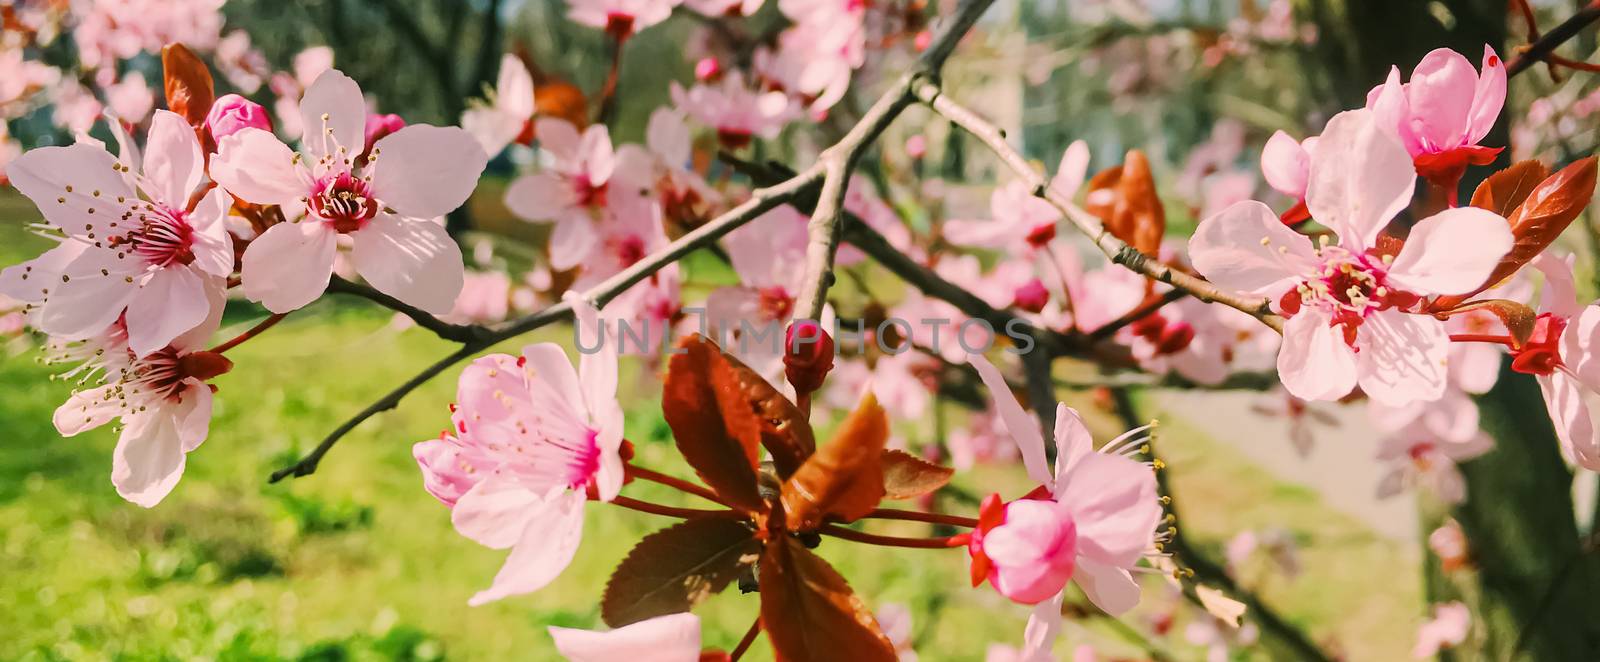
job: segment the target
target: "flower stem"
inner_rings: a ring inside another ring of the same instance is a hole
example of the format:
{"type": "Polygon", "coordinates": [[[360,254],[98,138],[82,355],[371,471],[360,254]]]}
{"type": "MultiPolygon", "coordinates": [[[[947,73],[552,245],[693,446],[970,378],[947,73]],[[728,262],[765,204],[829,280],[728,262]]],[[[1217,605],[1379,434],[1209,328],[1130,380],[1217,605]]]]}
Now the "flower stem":
{"type": "Polygon", "coordinates": [[[758,616],[733,650],[729,658],[731,662],[737,662],[742,656],[750,648],[761,629],[761,620],[758,616]]]}
{"type": "Polygon", "coordinates": [[[1503,336],[1479,334],[1453,334],[1449,336],[1451,341],[1458,342],[1479,342],[1501,344],[1510,347],[1515,347],[1514,340],[1508,336],[1503,336]]]}
{"type": "Polygon", "coordinates": [[[717,517],[738,519],[743,518],[742,514],[732,510],[719,510],[684,508],[663,505],[639,500],[620,495],[611,500],[611,504],[638,511],[653,514],[686,519],[705,517],[717,517]]]}
{"type": "Polygon", "coordinates": [[[966,533],[953,536],[932,538],[910,538],[872,534],[858,531],[835,525],[826,525],[817,531],[821,534],[867,544],[892,547],[932,549],[941,549],[962,547],[966,545],[970,536],[966,533]]]}
{"type": "Polygon", "coordinates": [[[256,336],[270,328],[286,317],[287,313],[277,313],[269,316],[251,328],[232,339],[214,347],[209,351],[219,354],[223,353],[256,336]]]}
{"type": "Polygon", "coordinates": [[[627,474],[635,478],[675,488],[681,491],[692,494],[725,506],[729,505],[710,489],[694,483],[635,465],[630,464],[627,468],[627,474]]]}
{"type": "Polygon", "coordinates": [[[969,528],[977,528],[978,520],[973,518],[936,513],[894,509],[879,508],[870,513],[865,517],[879,519],[913,521],[969,528]]]}

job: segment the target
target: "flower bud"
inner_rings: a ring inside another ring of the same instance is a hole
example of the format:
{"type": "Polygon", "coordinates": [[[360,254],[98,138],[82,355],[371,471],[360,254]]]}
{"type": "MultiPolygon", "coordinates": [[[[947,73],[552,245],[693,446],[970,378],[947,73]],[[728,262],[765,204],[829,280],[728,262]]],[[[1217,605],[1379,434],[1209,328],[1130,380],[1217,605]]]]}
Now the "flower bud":
{"type": "Polygon", "coordinates": [[[397,114],[386,114],[368,113],[366,120],[364,133],[365,137],[365,146],[362,154],[369,153],[376,142],[389,135],[398,131],[406,126],[406,122],[397,114]]]}
{"type": "Polygon", "coordinates": [[[967,546],[971,559],[971,578],[975,586],[988,580],[1000,594],[1018,603],[1037,604],[1059,593],[1071,578],[1075,567],[1077,532],[1071,514],[1052,499],[1024,498],[1003,504],[998,494],[992,494],[980,504],[980,524],[972,533],[967,546]]]}
{"type": "Polygon", "coordinates": [[[719,78],[723,71],[719,61],[713,57],[707,57],[699,60],[695,66],[695,74],[696,80],[703,82],[712,82],[719,78]]]}
{"type": "Polygon", "coordinates": [[[1048,302],[1050,294],[1039,278],[1034,278],[1015,289],[1013,306],[1032,313],[1038,313],[1042,311],[1048,302]]]}
{"type": "Polygon", "coordinates": [[[833,365],[835,348],[833,339],[815,320],[796,320],[786,329],[784,365],[786,378],[799,394],[808,394],[819,389],[833,365]]]}
{"type": "Polygon", "coordinates": [[[220,140],[245,128],[254,128],[270,131],[274,130],[267,111],[261,106],[237,94],[227,94],[216,100],[206,117],[206,126],[214,140],[220,140]]]}

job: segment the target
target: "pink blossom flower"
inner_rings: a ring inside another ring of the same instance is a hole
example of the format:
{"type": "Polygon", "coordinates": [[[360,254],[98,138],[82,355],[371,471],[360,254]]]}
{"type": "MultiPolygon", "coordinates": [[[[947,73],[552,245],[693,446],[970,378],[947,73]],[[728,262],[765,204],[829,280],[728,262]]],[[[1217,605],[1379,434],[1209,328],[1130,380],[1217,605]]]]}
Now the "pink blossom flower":
{"type": "Polygon", "coordinates": [[[1466,484],[1456,464],[1482,455],[1492,448],[1493,440],[1479,429],[1479,413],[1476,405],[1463,393],[1451,390],[1440,400],[1396,408],[1373,401],[1370,406],[1373,423],[1387,435],[1380,440],[1377,459],[1391,466],[1380,482],[1377,491],[1379,498],[1393,497],[1409,487],[1425,488],[1445,503],[1456,504],[1466,499],[1466,484]]]}
{"type": "Polygon", "coordinates": [[[1418,629],[1416,643],[1412,651],[1413,658],[1422,659],[1435,657],[1442,650],[1456,647],[1465,642],[1471,626],[1471,613],[1467,606],[1458,601],[1433,605],[1433,617],[1418,629]]]}
{"type": "Polygon", "coordinates": [[[1414,69],[1409,83],[1402,84],[1398,67],[1392,67],[1386,82],[1369,92],[1366,107],[1374,113],[1377,125],[1398,136],[1405,149],[1414,159],[1417,173],[1440,187],[1454,190],[1467,165],[1484,165],[1491,163],[1500,150],[1478,144],[1491,130],[1505,101],[1507,73],[1504,64],[1489,45],[1485,45],[1481,72],[1475,72],[1469,61],[1459,53],[1445,48],[1436,49],[1427,54],[1414,69]]]}
{"type": "Polygon", "coordinates": [[[493,323],[505,320],[509,312],[511,289],[511,281],[506,273],[499,271],[474,272],[465,273],[462,290],[456,301],[452,312],[443,318],[456,323],[493,323]]]}
{"type": "Polygon", "coordinates": [[[1386,223],[1410,202],[1415,180],[1408,156],[1395,138],[1374,125],[1369,110],[1343,112],[1330,121],[1313,157],[1307,200],[1313,218],[1336,231],[1340,243],[1314,246],[1310,239],[1285,227],[1263,203],[1245,201],[1201,222],[1189,244],[1195,268],[1223,288],[1268,297],[1288,318],[1278,359],[1279,376],[1290,393],[1307,400],[1337,400],[1359,384],[1369,396],[1393,405],[1438,398],[1444,391],[1448,338],[1441,320],[1408,312],[1425,296],[1466,293],[1481,284],[1512,245],[1508,222],[1491,212],[1474,208],[1451,208],[1417,223],[1397,256],[1382,256],[1373,248],[1386,223]]]}
{"type": "Polygon", "coordinates": [[[682,0],[569,0],[568,18],[576,23],[602,29],[620,39],[636,33],[669,17],[672,10],[682,0]]]}
{"type": "Polygon", "coordinates": [[[576,372],[558,343],[538,343],[525,348],[520,358],[498,353],[475,360],[461,375],[451,431],[439,439],[417,443],[413,450],[429,492],[452,509],[452,521],[459,533],[487,547],[513,550],[490,587],[474,595],[468,604],[476,605],[537,590],[555,578],[571,562],[581,537],[584,504],[591,489],[600,501],[615,499],[623,483],[623,414],[616,397],[617,356],[615,339],[605,340],[597,311],[574,292],[566,296],[574,309],[582,347],[597,348],[581,356],[576,372]]]}
{"type": "Polygon", "coordinates": [[[104,88],[105,96],[109,110],[119,118],[133,124],[140,124],[149,116],[154,106],[154,95],[143,74],[137,71],[131,71],[120,81],[104,88]]]}
{"type": "Polygon", "coordinates": [[[214,59],[218,68],[229,82],[243,94],[252,95],[258,91],[266,77],[271,73],[271,68],[264,55],[261,51],[253,47],[249,33],[243,30],[233,30],[219,40],[214,53],[214,59]]]}
{"type": "Polygon", "coordinates": [[[671,83],[671,96],[676,107],[700,123],[715,130],[722,144],[731,149],[743,148],[755,137],[774,139],[784,126],[798,118],[799,108],[781,92],[760,92],[747,86],[741,72],[733,71],[712,83],[700,83],[686,90],[676,82],[671,83]]]}
{"type": "MultiPolygon", "coordinates": [[[[1063,404],[1057,405],[1055,439],[1058,455],[1054,473],[1048,469],[1040,427],[1019,405],[999,371],[980,354],[968,358],[989,390],[1004,426],[1018,446],[1028,475],[1042,486],[1037,498],[1032,496],[1010,503],[1003,521],[1010,521],[1011,510],[1034,500],[1049,510],[1031,504],[1017,511],[1019,530],[1002,538],[999,561],[994,559],[989,547],[994,531],[980,538],[975,531],[971,550],[989,555],[1003,583],[995,587],[1018,602],[1038,603],[1029,626],[1059,628],[1061,587],[1068,578],[1077,583],[1095,605],[1113,615],[1123,614],[1139,602],[1139,586],[1131,574],[1156,541],[1155,530],[1162,516],[1153,469],[1126,456],[1138,452],[1145,427],[1131,431],[1095,452],[1090,434],[1075,410],[1063,404]],[[1014,567],[1022,573],[1014,578],[1005,576],[1009,561],[1031,559],[1014,567]],[[1070,564],[1061,562],[1067,545],[1074,547],[1070,564]]],[[[980,566],[974,553],[974,580],[980,566]]],[[[988,577],[993,582],[997,572],[991,568],[988,577]]]]}
{"type": "Polygon", "coordinates": [[[61,79],[60,71],[32,58],[27,57],[23,49],[0,47],[0,117],[13,117],[21,114],[23,105],[38,91],[52,87],[61,79]]]}
{"type": "Polygon", "coordinates": [[[660,107],[652,112],[647,125],[645,146],[626,144],[618,149],[618,176],[626,181],[647,184],[660,204],[665,220],[692,226],[704,219],[712,207],[721,203],[722,195],[706,183],[700,174],[691,169],[693,154],[690,132],[683,111],[668,107],[660,107]]]}
{"type": "MultiPolygon", "coordinates": [[[[742,340],[722,344],[759,373],[772,376],[781,365],[783,332],[794,313],[795,301],[803,274],[793,266],[803,262],[806,246],[806,229],[808,218],[790,206],[785,205],[773,209],[726,236],[723,241],[741,285],[720,287],[709,294],[705,304],[705,320],[717,333],[719,338],[732,338],[748,327],[753,334],[742,340]]],[[[830,320],[822,320],[825,328],[831,328],[830,320]]]]}
{"type": "MultiPolygon", "coordinates": [[[[990,199],[991,220],[950,220],[943,225],[943,233],[946,239],[958,245],[982,248],[1001,249],[1014,256],[1029,256],[1056,237],[1056,225],[1061,216],[1054,206],[1042,199],[1035,197],[1027,185],[1018,179],[995,189],[990,199]]],[[[1068,147],[1050,184],[1059,194],[1073,196],[1084,181],[1090,156],[1086,143],[1078,140],[1068,147]]]]}
{"type": "Polygon", "coordinates": [[[234,196],[253,203],[278,205],[295,221],[276,224],[251,241],[242,258],[241,278],[244,294],[274,312],[289,312],[312,302],[323,292],[334,269],[335,249],[341,235],[349,236],[352,264],[364,279],[380,291],[429,312],[442,315],[451,311],[463,281],[463,265],[459,248],[436,219],[465,203],[488,160],[475,141],[461,128],[412,125],[379,140],[358,173],[356,160],[363,148],[367,114],[361,92],[355,81],[334,69],[321,75],[301,100],[302,125],[307,129],[298,155],[267,131],[247,127],[221,140],[210,170],[214,180],[234,196]]]}
{"type": "Polygon", "coordinates": [[[104,107],[89,89],[71,78],[63,81],[53,89],[54,95],[52,101],[54,107],[51,116],[52,123],[78,136],[84,136],[104,112],[104,107]]]}
{"type": "Polygon", "coordinates": [[[187,454],[198,448],[206,438],[212,413],[212,388],[205,381],[229,371],[232,363],[219,355],[203,350],[204,344],[217,329],[221,318],[223,291],[219,284],[212,284],[205,296],[211,301],[209,318],[159,350],[140,357],[129,349],[127,329],[119,323],[83,341],[54,340],[46,347],[47,363],[80,363],[63,375],[80,383],[95,381],[98,385],[77,391],[54,412],[54,425],[62,436],[70,437],[120,418],[123,426],[113,453],[112,482],[121,497],[146,508],[155,506],[173,489],[183,474],[187,454]]]}
{"type": "Polygon", "coordinates": [[[126,322],[129,347],[140,357],[152,353],[203,322],[211,311],[204,288],[233,272],[233,249],[223,222],[231,202],[222,190],[211,191],[192,211],[186,205],[204,177],[204,161],[193,129],[178,115],[160,110],[153,120],[140,173],[136,174],[128,166],[138,157],[126,139],[120,160],[100,146],[82,143],[67,147],[48,147],[27,152],[7,168],[14,186],[36,203],[47,222],[63,231],[66,242],[84,244],[72,261],[49,268],[35,261],[16,267],[18,280],[27,280],[33,267],[52,274],[48,285],[35,276],[34,285],[44,295],[36,322],[44,332],[77,340],[99,333],[121,317],[126,322]]]}
{"type": "Polygon", "coordinates": [[[221,140],[247,127],[272,132],[272,124],[266,110],[257,104],[234,93],[217,98],[207,116],[206,125],[214,140],[221,140]]]}
{"type": "Polygon", "coordinates": [[[970,415],[966,425],[951,431],[945,441],[949,449],[951,465],[959,471],[968,470],[980,463],[1015,461],[1017,449],[1006,434],[1005,429],[993,407],[970,415]]]}
{"type": "Polygon", "coordinates": [[[1303,457],[1309,455],[1315,440],[1313,436],[1311,424],[1315,423],[1331,427],[1337,427],[1340,419],[1328,413],[1315,408],[1304,400],[1295,397],[1280,385],[1271,392],[1264,394],[1250,406],[1253,412],[1266,416],[1284,418],[1288,427],[1288,439],[1297,452],[1303,457]]]}
{"type": "Polygon", "coordinates": [[[1298,142],[1281,130],[1274,133],[1265,145],[1259,161],[1264,179],[1275,190],[1296,199],[1296,204],[1279,217],[1286,224],[1295,224],[1310,218],[1310,213],[1305,204],[1305,196],[1310,177],[1311,156],[1319,139],[1315,135],[1298,142]]]}
{"type": "MultiPolygon", "coordinates": [[[[551,155],[551,163],[543,172],[523,176],[514,181],[506,192],[506,204],[517,216],[534,221],[553,221],[555,225],[550,238],[551,268],[565,270],[577,266],[589,257],[602,239],[595,221],[617,197],[634,196],[644,185],[640,182],[615,182],[613,176],[620,166],[605,125],[594,125],[579,133],[571,124],[559,119],[541,118],[535,122],[540,147],[551,155]]],[[[623,171],[638,172],[630,166],[623,171]]]]}
{"type": "Polygon", "coordinates": [[[1512,350],[1512,370],[1536,376],[1564,455],[1569,461],[1592,471],[1600,471],[1600,440],[1596,434],[1586,395],[1600,391],[1600,363],[1594,359],[1596,348],[1600,348],[1600,304],[1580,305],[1577,300],[1570,262],[1545,252],[1531,262],[1545,277],[1534,334],[1522,347],[1512,350]]]}
{"type": "Polygon", "coordinates": [[[325,45],[305,49],[295,55],[292,61],[292,73],[277,73],[270,78],[269,85],[277,98],[274,104],[274,111],[278,119],[277,125],[281,136],[300,136],[304,131],[299,101],[305,91],[324,73],[332,69],[334,58],[333,50],[325,45]]]}
{"type": "Polygon", "coordinates": [[[1427,544],[1430,550],[1439,558],[1442,571],[1451,572],[1464,566],[1470,561],[1468,542],[1458,522],[1453,519],[1448,519],[1428,535],[1427,544]]]}
{"type": "Polygon", "coordinates": [[[496,85],[487,103],[475,104],[463,113],[460,126],[475,137],[486,153],[492,157],[514,142],[526,142],[531,139],[532,127],[531,123],[535,110],[535,91],[533,77],[519,57],[508,53],[501,57],[496,85]]]}
{"type": "Polygon", "coordinates": [[[685,612],[651,618],[609,631],[601,632],[552,626],[547,627],[558,651],[571,662],[611,662],[621,660],[660,662],[696,662],[701,659],[701,625],[698,617],[691,613],[685,612]]]}

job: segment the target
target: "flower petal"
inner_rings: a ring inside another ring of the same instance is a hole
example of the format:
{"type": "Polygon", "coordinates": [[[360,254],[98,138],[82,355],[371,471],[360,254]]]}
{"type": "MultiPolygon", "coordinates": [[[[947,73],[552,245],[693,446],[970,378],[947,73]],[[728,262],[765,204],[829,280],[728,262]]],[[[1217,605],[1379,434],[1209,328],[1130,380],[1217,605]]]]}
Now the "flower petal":
{"type": "Polygon", "coordinates": [[[1499,116],[1505,101],[1508,74],[1504,63],[1491,46],[1485,44],[1480,74],[1474,92],[1472,104],[1467,116],[1467,143],[1476,144],[1488,135],[1499,116]]]}
{"type": "Polygon", "coordinates": [[[112,481],[120,496],[133,503],[150,509],[174,489],[185,468],[185,457],[176,424],[171,416],[158,408],[139,415],[125,418],[126,427],[120,436],[113,454],[112,481]]]}
{"type": "Polygon", "coordinates": [[[1285,325],[1283,342],[1278,354],[1277,367],[1284,386],[1295,397],[1306,400],[1335,400],[1348,394],[1357,382],[1356,355],[1344,340],[1341,328],[1330,326],[1327,316],[1308,310],[1289,318],[1285,325]]]}
{"type": "Polygon", "coordinates": [[[1129,571],[1119,567],[1104,565],[1087,558],[1080,558],[1074,580],[1092,602],[1103,611],[1113,616],[1124,614],[1137,606],[1140,598],[1140,586],[1129,571]]]}
{"type": "Polygon", "coordinates": [[[1370,314],[1360,328],[1357,341],[1360,351],[1357,355],[1360,387],[1372,398],[1393,406],[1400,406],[1411,402],[1437,400],[1444,394],[1449,338],[1442,322],[1431,317],[1389,310],[1370,314]]]}
{"type": "Polygon", "coordinates": [[[141,357],[164,348],[180,335],[200,325],[210,314],[210,304],[202,277],[195,270],[185,267],[158,269],[138,288],[129,301],[125,317],[129,349],[141,357]]]}
{"type": "Polygon", "coordinates": [[[1316,269],[1314,246],[1308,238],[1286,227],[1266,205],[1255,201],[1241,201],[1200,223],[1189,243],[1191,258],[1196,269],[1221,287],[1276,299],[1316,269]]]}
{"type": "Polygon", "coordinates": [[[610,662],[618,660],[648,660],[664,662],[695,662],[700,659],[701,643],[701,626],[698,617],[691,613],[685,612],[652,618],[606,632],[600,632],[551,626],[547,629],[554,640],[557,650],[571,662],[610,662]]]}
{"type": "Polygon", "coordinates": [[[366,104],[359,85],[352,79],[337,69],[329,69],[321,74],[309,87],[300,101],[300,109],[303,131],[302,148],[313,162],[325,156],[348,161],[354,159],[365,147],[366,104]]]}
{"type": "Polygon", "coordinates": [[[1310,168],[1310,156],[1302,146],[1285,132],[1280,130],[1274,133],[1264,146],[1260,161],[1263,176],[1269,186],[1282,193],[1298,198],[1304,197],[1310,168]]]}
{"type": "Polygon", "coordinates": [[[85,338],[104,330],[119,317],[138,288],[136,271],[131,269],[130,260],[117,260],[115,251],[93,248],[87,250],[63,269],[61,280],[53,285],[35,320],[40,330],[50,334],[73,339],[85,338]]]}
{"type": "Polygon", "coordinates": [[[1335,230],[1345,248],[1356,253],[1374,246],[1377,236],[1394,217],[1410,203],[1416,179],[1411,157],[1394,134],[1377,126],[1372,111],[1358,109],[1338,113],[1325,127],[1311,160],[1311,171],[1305,199],[1314,219],[1335,230]]]}
{"type": "Polygon", "coordinates": [[[999,416],[999,422],[1019,448],[1026,470],[1030,478],[1039,484],[1053,489],[1054,481],[1045,456],[1043,440],[1038,421],[1025,412],[998,370],[982,354],[969,354],[968,361],[977,371],[985,386],[989,390],[999,416]]]}
{"type": "Polygon", "coordinates": [[[557,577],[570,563],[580,543],[583,521],[584,492],[572,491],[557,496],[538,506],[529,517],[524,531],[489,588],[474,595],[468,605],[477,606],[512,595],[523,594],[538,590],[557,577]]]}
{"type": "Polygon", "coordinates": [[[509,186],[505,195],[505,203],[512,212],[521,218],[532,221],[558,221],[577,203],[572,187],[568,181],[555,173],[546,172],[519,177],[509,186]]]}
{"type": "Polygon", "coordinates": [[[296,163],[294,152],[270,132],[256,128],[245,128],[222,139],[209,167],[210,175],[221,187],[244,201],[264,205],[281,205],[287,214],[302,206],[300,200],[307,195],[311,188],[306,175],[296,163]]]}
{"type": "Polygon", "coordinates": [[[1600,445],[1582,389],[1577,381],[1559,371],[1547,376],[1541,376],[1538,380],[1564,456],[1572,463],[1592,471],[1600,471],[1600,445]]]}
{"type": "Polygon", "coordinates": [[[549,248],[551,268],[558,271],[570,269],[584,262],[599,243],[600,239],[593,222],[578,215],[570,215],[557,221],[551,233],[549,248]]]}
{"type": "Polygon", "coordinates": [[[65,437],[72,437],[84,431],[99,427],[111,421],[121,414],[120,400],[112,393],[113,385],[106,385],[95,388],[75,392],[53,413],[53,423],[59,434],[65,437]]]}
{"type": "Polygon", "coordinates": [[[1056,486],[1055,499],[1069,510],[1077,527],[1079,555],[1107,565],[1131,567],[1152,544],[1156,526],[1163,515],[1154,474],[1150,468],[1141,463],[1116,455],[1092,453],[1079,459],[1056,486]]]}
{"type": "Polygon", "coordinates": [[[114,166],[118,161],[101,146],[82,142],[70,146],[60,147],[44,147],[30,150],[4,166],[4,173],[12,185],[30,199],[48,222],[75,236],[87,238],[89,234],[109,235],[107,224],[117,220],[118,214],[110,212],[110,201],[120,197],[131,201],[136,197],[132,188],[114,166]],[[89,213],[88,209],[96,209],[99,213],[89,213]]]}
{"type": "Polygon", "coordinates": [[[1511,248],[1514,240],[1507,221],[1495,213],[1474,207],[1461,207],[1444,210],[1416,224],[1389,270],[1388,279],[1408,291],[1419,294],[1461,294],[1471,291],[1484,282],[1511,248]]]}
{"type": "Polygon", "coordinates": [[[145,180],[154,190],[146,190],[162,203],[175,208],[184,208],[190,195],[198,186],[205,171],[204,158],[193,128],[180,116],[168,110],[157,110],[151,121],[144,154],[142,170],[145,180]]]}
{"type": "Polygon", "coordinates": [[[318,298],[326,288],[332,273],[337,234],[317,221],[296,223],[280,223],[269,228],[250,243],[242,258],[241,276],[244,295],[275,313],[286,313],[304,306],[318,298]]]}
{"type": "Polygon", "coordinates": [[[435,315],[445,315],[451,311],[464,283],[464,267],[459,247],[440,224],[426,220],[402,218],[391,214],[379,213],[365,228],[353,233],[352,259],[361,276],[380,291],[435,315]]]}
{"type": "MultiPolygon", "coordinates": [[[[1409,117],[1410,129],[1429,152],[1444,151],[1464,144],[1468,125],[1468,115],[1474,103],[1474,94],[1478,77],[1469,60],[1452,49],[1440,48],[1427,53],[1414,69],[1406,87],[1406,96],[1410,111],[1409,117]]],[[[1498,104],[1493,111],[1498,114],[1498,104]]]]}
{"type": "Polygon", "coordinates": [[[522,538],[529,522],[558,495],[558,488],[543,494],[530,489],[513,475],[497,469],[461,496],[451,513],[452,524],[461,535],[490,548],[501,549],[511,547],[522,538]]]}
{"type": "Polygon", "coordinates": [[[374,147],[375,161],[372,186],[378,199],[404,216],[429,219],[444,215],[461,206],[472,193],[487,162],[487,156],[471,135],[459,128],[424,125],[410,125],[379,140],[374,147]]]}

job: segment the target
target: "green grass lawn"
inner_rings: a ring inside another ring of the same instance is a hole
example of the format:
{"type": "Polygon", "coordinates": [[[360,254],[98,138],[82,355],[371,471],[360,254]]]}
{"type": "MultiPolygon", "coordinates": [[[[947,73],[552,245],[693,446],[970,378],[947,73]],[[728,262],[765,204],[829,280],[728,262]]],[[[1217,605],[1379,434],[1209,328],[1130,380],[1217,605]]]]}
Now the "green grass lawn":
{"type": "MultiPolygon", "coordinates": [[[[544,625],[599,626],[597,602],[609,570],[639,537],[672,520],[591,504],[579,558],[564,576],[544,591],[473,609],[465,606],[469,595],[488,585],[504,556],[453,533],[446,509],[424,492],[409,447],[446,426],[456,370],[411,395],[398,409],[370,420],[338,445],[314,475],[270,486],[265,477],[375,397],[450,348],[421,330],[395,331],[382,310],[324,302],[296,314],[269,333],[231,352],[237,369],[217,381],[219,402],[209,441],[190,456],[185,478],[167,500],[151,511],[121,501],[108,481],[114,436],[108,428],[67,440],[54,433],[49,416],[70,390],[26,352],[0,361],[0,417],[7,425],[0,455],[0,659],[311,659],[556,659],[544,625]]],[[[1320,638],[1336,638],[1353,659],[1399,659],[1421,613],[1415,560],[1347,518],[1327,510],[1308,492],[1277,483],[1183,422],[1167,421],[1163,443],[1190,536],[1213,547],[1244,527],[1285,526],[1308,545],[1305,574],[1293,581],[1271,580],[1263,589],[1268,599],[1320,638]]],[[[887,550],[829,540],[819,551],[835,563],[870,604],[904,602],[915,610],[916,646],[924,660],[980,660],[990,642],[1018,643],[1028,613],[985,588],[966,588],[965,554],[958,551],[887,550]]],[[[675,458],[653,394],[631,397],[629,432],[645,465],[688,476],[688,470],[675,458]]],[[[706,644],[730,649],[756,613],[757,598],[730,591],[702,607],[706,644]]],[[[1139,650],[1093,621],[1068,628],[1060,652],[1088,640],[1109,653],[1137,655],[1139,650]]],[[[1020,469],[983,469],[958,479],[972,489],[1017,495],[1028,487],[1020,469]]],[[[9,264],[37,249],[40,243],[9,231],[0,233],[0,262],[9,264]]],[[[1179,637],[1170,646],[1178,660],[1204,655],[1179,637]]],[[[240,305],[228,324],[242,328],[259,313],[240,305]]],[[[1146,593],[1153,608],[1168,599],[1153,579],[1146,593]]],[[[668,501],[674,497],[634,484],[629,493],[668,501]]],[[[14,201],[0,196],[0,218],[15,218],[14,201]]],[[[881,529],[919,536],[919,524],[881,529]]],[[[554,328],[541,339],[566,341],[568,331],[554,328]]],[[[763,644],[750,659],[771,659],[763,644]]]]}

